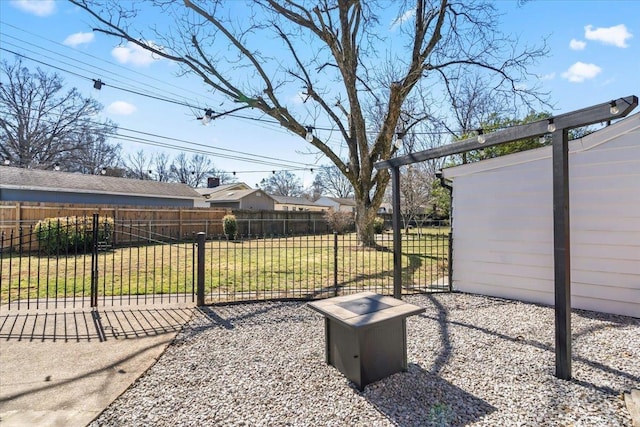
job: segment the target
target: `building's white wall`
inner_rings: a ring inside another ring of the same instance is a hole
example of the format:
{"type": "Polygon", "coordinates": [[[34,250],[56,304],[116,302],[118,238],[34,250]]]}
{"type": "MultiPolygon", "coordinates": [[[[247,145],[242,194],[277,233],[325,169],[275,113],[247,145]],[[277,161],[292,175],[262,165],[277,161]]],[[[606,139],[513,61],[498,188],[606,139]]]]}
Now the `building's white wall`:
{"type": "MultiPolygon", "coordinates": [[[[551,156],[538,156],[538,159],[495,166],[484,171],[476,169],[473,173],[454,176],[453,273],[453,288],[464,291],[550,304],[554,304],[553,281],[553,222],[551,156]]],[[[573,144],[570,156],[570,183],[572,307],[640,317],[640,129],[636,128],[607,141],[590,144],[584,152],[580,143],[573,144]]]]}

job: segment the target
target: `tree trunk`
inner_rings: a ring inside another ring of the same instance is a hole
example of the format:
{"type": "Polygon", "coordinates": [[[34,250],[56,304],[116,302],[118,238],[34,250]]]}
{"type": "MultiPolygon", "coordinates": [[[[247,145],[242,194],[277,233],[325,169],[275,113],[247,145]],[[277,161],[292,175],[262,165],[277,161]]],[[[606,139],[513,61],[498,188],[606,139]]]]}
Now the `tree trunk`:
{"type": "Polygon", "coordinates": [[[373,222],[376,216],[376,212],[370,204],[365,201],[356,200],[356,209],[355,222],[357,235],[361,245],[367,247],[374,247],[376,243],[375,238],[373,222]]]}

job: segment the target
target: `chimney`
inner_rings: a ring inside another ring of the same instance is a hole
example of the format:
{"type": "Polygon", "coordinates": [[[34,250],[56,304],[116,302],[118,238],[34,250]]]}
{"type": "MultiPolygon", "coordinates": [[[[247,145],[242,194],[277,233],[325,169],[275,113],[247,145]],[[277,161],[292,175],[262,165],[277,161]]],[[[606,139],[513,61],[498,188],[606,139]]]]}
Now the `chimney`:
{"type": "Polygon", "coordinates": [[[214,188],[219,186],[220,184],[220,178],[218,177],[208,177],[207,182],[207,188],[214,188]]]}

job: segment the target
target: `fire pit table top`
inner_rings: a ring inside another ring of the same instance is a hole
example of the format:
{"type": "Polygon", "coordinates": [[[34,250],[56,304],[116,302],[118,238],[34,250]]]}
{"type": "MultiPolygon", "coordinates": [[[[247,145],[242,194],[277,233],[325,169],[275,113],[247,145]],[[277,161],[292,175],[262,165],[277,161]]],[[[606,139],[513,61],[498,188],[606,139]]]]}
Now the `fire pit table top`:
{"type": "Polygon", "coordinates": [[[311,308],[334,320],[354,328],[360,328],[373,325],[393,318],[406,317],[424,312],[425,308],[421,307],[387,296],[380,295],[372,292],[364,292],[355,294],[331,298],[307,304],[311,308]]]}

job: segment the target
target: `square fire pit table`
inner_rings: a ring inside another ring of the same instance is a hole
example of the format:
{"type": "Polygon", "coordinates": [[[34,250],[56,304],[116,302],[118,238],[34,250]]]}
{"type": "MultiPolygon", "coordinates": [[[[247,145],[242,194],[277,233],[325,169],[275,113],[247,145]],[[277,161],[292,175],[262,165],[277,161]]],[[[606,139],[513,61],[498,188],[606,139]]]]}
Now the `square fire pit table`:
{"type": "Polygon", "coordinates": [[[362,391],[365,386],[388,376],[394,373],[407,370],[406,317],[424,312],[424,308],[390,297],[376,294],[372,292],[364,292],[356,294],[337,297],[309,303],[309,307],[325,315],[326,362],[339,370],[362,391]]]}

